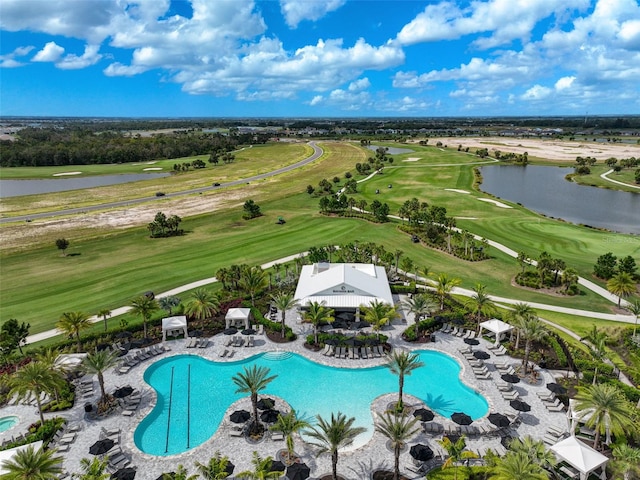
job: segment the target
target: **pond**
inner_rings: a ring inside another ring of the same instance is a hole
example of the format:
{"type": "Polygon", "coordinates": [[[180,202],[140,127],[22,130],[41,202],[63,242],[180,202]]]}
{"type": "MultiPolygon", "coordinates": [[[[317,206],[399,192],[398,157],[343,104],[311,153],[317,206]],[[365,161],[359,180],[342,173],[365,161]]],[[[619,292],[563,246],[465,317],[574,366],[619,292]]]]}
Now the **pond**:
{"type": "Polygon", "coordinates": [[[562,219],[569,222],[601,228],[623,233],[640,234],[640,194],[580,185],[576,183],[565,180],[565,175],[572,173],[574,169],[559,167],[529,165],[525,167],[505,165],[494,165],[480,168],[483,178],[481,190],[501,198],[520,204],[529,209],[550,217],[562,219]]]}
{"type": "Polygon", "coordinates": [[[106,175],[66,178],[22,180],[0,180],[0,198],[5,198],[38,194],[42,194],[74,190],[120,184],[166,177],[170,173],[147,173],[143,174],[132,174],[106,175]]]}
{"type": "MultiPolygon", "coordinates": [[[[413,152],[414,150],[406,148],[388,147],[383,147],[387,149],[387,153],[391,155],[404,154],[413,152]]],[[[370,145],[366,148],[375,152],[375,151],[382,146],[379,145],[370,145]]]]}

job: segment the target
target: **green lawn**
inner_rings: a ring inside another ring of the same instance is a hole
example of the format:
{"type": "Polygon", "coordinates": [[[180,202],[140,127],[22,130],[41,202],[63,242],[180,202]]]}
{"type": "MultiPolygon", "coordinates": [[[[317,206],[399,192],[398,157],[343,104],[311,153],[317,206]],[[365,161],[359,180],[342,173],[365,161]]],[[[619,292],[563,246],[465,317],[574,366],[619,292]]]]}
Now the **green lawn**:
{"type": "Polygon", "coordinates": [[[589,175],[575,176],[572,178],[576,183],[610,189],[627,191],[633,193],[640,194],[640,185],[635,183],[635,169],[625,169],[620,172],[612,172],[606,178],[627,184],[630,186],[625,186],[608,181],[600,177],[600,175],[610,170],[610,168],[603,164],[599,164],[591,168],[591,172],[589,175]]]}

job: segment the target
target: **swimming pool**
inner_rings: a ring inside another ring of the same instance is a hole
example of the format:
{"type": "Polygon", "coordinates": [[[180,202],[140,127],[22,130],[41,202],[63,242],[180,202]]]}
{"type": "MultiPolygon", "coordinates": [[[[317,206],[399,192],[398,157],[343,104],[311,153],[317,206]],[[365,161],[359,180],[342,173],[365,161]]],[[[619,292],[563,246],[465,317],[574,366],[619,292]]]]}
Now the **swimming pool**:
{"type": "Polygon", "coordinates": [[[19,418],[16,416],[6,416],[4,417],[0,417],[0,432],[3,432],[8,430],[14,426],[19,422],[19,418]]]}
{"type": "MultiPolygon", "coordinates": [[[[180,355],[163,359],[153,364],[145,371],[144,380],[157,391],[157,402],[150,414],[141,421],[134,434],[135,445],[144,453],[161,456],[179,454],[205,442],[216,432],[229,405],[246,395],[235,393],[236,387],[231,378],[248,366],[256,365],[269,367],[271,374],[278,376],[261,395],[275,395],[283,398],[296,410],[299,416],[314,417],[319,414],[325,418],[338,411],[356,418],[355,425],[367,428],[367,432],[356,438],[357,447],[368,442],[374,430],[370,407],[372,400],[383,394],[398,392],[398,378],[384,366],[361,369],[329,367],[315,363],[297,354],[266,354],[257,355],[243,361],[218,363],[191,355],[180,355]],[[169,414],[169,396],[172,400],[169,414]]],[[[454,359],[442,353],[433,351],[417,351],[424,366],[405,378],[404,391],[421,399],[434,411],[446,417],[457,411],[465,412],[474,419],[484,416],[489,408],[484,397],[459,381],[460,366],[454,359]]]]}

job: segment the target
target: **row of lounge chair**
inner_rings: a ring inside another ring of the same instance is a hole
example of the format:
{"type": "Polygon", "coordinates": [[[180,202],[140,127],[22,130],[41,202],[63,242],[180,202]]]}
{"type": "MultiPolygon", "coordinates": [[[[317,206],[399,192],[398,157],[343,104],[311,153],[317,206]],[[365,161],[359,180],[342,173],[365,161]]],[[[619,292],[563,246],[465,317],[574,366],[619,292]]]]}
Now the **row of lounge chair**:
{"type": "Polygon", "coordinates": [[[209,345],[209,339],[205,338],[189,337],[188,342],[186,346],[186,348],[207,348],[209,345]]]}
{"type": "Polygon", "coordinates": [[[551,425],[547,430],[545,434],[542,439],[545,444],[552,445],[567,437],[569,433],[564,429],[555,425],[551,425]]]}
{"type": "Polygon", "coordinates": [[[564,404],[551,392],[538,392],[537,394],[548,411],[555,412],[562,412],[565,408],[564,404]]]}
{"type": "Polygon", "coordinates": [[[125,374],[129,372],[131,368],[150,358],[164,353],[170,350],[169,348],[162,344],[157,344],[152,346],[140,349],[135,353],[124,356],[119,367],[116,368],[116,372],[120,374],[125,374]]]}
{"type": "Polygon", "coordinates": [[[241,335],[234,336],[228,339],[225,346],[240,347],[244,346],[251,347],[255,346],[255,338],[253,335],[249,335],[246,341],[241,335]]]}
{"type": "Polygon", "coordinates": [[[474,357],[470,346],[459,349],[460,352],[465,358],[468,361],[473,373],[477,379],[485,380],[492,379],[491,375],[483,361],[474,357]]]}
{"type": "Polygon", "coordinates": [[[380,358],[385,355],[383,347],[379,345],[358,347],[336,347],[327,344],[321,353],[325,356],[333,356],[337,358],[363,359],[374,358],[380,358]]]}
{"type": "Polygon", "coordinates": [[[452,326],[452,325],[448,323],[443,325],[440,329],[441,333],[446,333],[463,338],[463,339],[468,338],[477,338],[477,333],[475,330],[471,330],[465,329],[461,327],[456,326],[452,326]]]}
{"type": "Polygon", "coordinates": [[[508,352],[505,347],[501,344],[494,344],[487,347],[487,348],[492,351],[494,355],[498,356],[502,356],[507,354],[508,352]]]}
{"type": "Polygon", "coordinates": [[[141,393],[138,389],[138,391],[134,391],[131,395],[122,399],[120,403],[122,407],[122,416],[133,416],[139,405],[141,401],[141,393]]]}

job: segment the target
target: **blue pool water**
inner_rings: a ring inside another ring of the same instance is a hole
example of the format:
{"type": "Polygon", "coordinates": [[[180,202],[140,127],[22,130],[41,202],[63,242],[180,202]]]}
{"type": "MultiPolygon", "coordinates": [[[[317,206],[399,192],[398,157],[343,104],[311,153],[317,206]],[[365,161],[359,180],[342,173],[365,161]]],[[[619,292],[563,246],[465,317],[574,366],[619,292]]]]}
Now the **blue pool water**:
{"type": "MultiPolygon", "coordinates": [[[[266,353],[242,361],[217,363],[192,355],[173,356],[156,362],[145,371],[144,378],[157,392],[157,404],[147,417],[142,420],[135,431],[134,440],[138,448],[145,453],[162,456],[178,454],[204,443],[217,431],[229,406],[234,402],[247,395],[235,393],[236,387],[231,378],[253,364],[269,367],[271,374],[278,376],[261,395],[274,395],[285,399],[297,412],[299,416],[314,417],[318,414],[325,418],[338,411],[356,418],[355,425],[367,428],[367,432],[356,438],[356,446],[365,444],[371,437],[374,429],[370,406],[373,400],[383,394],[398,392],[398,378],[384,366],[362,369],[335,368],[317,364],[299,355],[266,353]],[[173,380],[171,411],[169,420],[169,401],[172,372],[173,380]]],[[[404,391],[421,399],[438,414],[448,417],[455,412],[465,412],[475,420],[487,414],[488,404],[483,396],[461,383],[459,379],[460,366],[453,358],[439,352],[419,350],[418,355],[426,365],[405,378],[404,391]]]]}
{"type": "Polygon", "coordinates": [[[0,420],[0,432],[4,432],[4,431],[8,430],[14,426],[19,422],[19,418],[16,416],[7,416],[5,417],[1,417],[0,420]]]}

